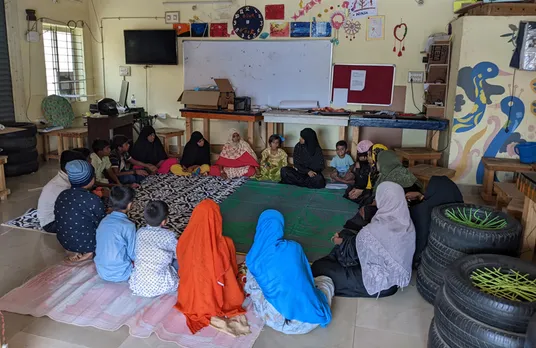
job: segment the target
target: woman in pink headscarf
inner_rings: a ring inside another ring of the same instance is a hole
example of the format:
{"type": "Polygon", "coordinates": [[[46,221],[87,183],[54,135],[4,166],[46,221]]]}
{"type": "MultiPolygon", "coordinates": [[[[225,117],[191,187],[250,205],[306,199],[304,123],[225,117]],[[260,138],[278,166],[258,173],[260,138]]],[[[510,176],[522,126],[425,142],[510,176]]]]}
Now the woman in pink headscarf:
{"type": "Polygon", "coordinates": [[[256,172],[259,167],[257,156],[249,144],[245,141],[241,139],[239,132],[235,129],[230,129],[228,139],[222,150],[218,159],[215,164],[211,166],[210,175],[215,176],[220,176],[226,179],[238,178],[243,176],[250,177],[256,174],[256,172]]]}

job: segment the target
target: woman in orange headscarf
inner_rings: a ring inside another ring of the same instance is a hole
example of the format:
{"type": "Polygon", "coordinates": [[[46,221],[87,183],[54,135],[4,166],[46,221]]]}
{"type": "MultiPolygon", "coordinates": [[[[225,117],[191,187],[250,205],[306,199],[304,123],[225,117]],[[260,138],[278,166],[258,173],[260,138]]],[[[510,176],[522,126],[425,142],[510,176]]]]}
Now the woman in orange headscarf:
{"type": "Polygon", "coordinates": [[[236,278],[238,271],[236,259],[236,252],[232,239],[222,236],[222,219],[219,206],[213,200],[205,199],[194,209],[188,225],[179,239],[177,246],[177,254],[180,280],[176,308],[186,316],[189,329],[193,334],[209,325],[212,317],[233,317],[247,312],[242,308],[245,295],[236,278]]]}

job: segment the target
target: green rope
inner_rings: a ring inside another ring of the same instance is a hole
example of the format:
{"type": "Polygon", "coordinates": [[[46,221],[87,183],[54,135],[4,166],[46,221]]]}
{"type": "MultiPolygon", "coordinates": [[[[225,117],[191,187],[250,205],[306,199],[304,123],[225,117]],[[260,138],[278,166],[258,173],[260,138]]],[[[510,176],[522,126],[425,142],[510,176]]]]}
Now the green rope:
{"type": "Polygon", "coordinates": [[[474,286],[483,292],[493,296],[519,302],[536,302],[536,279],[529,279],[529,274],[521,274],[514,270],[509,270],[506,272],[501,271],[501,268],[495,268],[491,269],[486,268],[473,271],[470,277],[474,286]]]}
{"type": "Polygon", "coordinates": [[[449,219],[453,221],[473,228],[486,229],[501,229],[507,226],[507,220],[497,215],[493,216],[494,214],[492,212],[486,211],[481,212],[481,210],[479,209],[464,207],[462,208],[458,207],[456,208],[452,208],[446,209],[445,214],[449,219]]]}

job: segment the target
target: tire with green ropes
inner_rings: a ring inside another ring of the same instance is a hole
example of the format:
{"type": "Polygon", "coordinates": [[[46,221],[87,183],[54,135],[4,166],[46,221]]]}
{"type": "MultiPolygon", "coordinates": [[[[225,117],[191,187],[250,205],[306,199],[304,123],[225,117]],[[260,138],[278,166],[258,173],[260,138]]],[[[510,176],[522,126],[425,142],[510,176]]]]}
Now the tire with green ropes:
{"type": "Polygon", "coordinates": [[[450,248],[466,254],[489,253],[517,256],[521,239],[522,228],[520,223],[514,218],[507,214],[488,207],[461,203],[453,203],[440,206],[433,209],[431,219],[430,234],[444,245],[450,248]]]}
{"type": "Polygon", "coordinates": [[[446,293],[457,308],[463,309],[464,313],[473,318],[486,324],[502,330],[518,333],[526,333],[530,318],[536,314],[536,264],[508,256],[484,254],[485,255],[470,255],[454,262],[445,273],[444,281],[446,293]]]}

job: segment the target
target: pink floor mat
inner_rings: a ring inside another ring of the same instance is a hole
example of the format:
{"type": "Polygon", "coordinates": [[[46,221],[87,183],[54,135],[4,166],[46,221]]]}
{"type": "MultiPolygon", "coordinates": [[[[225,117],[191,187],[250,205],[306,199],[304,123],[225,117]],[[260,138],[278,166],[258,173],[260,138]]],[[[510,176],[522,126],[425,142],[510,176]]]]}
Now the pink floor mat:
{"type": "Polygon", "coordinates": [[[62,263],[51,267],[33,278],[20,287],[13,290],[0,299],[0,310],[38,317],[47,316],[56,321],[79,326],[89,326],[108,331],[114,331],[125,325],[129,326],[131,336],[146,338],[154,333],[163,341],[174,342],[183,347],[208,348],[233,347],[252,347],[264,324],[250,311],[246,314],[252,333],[246,336],[235,338],[208,327],[193,335],[189,331],[184,316],[173,307],[176,302],[176,294],[166,295],[155,298],[145,298],[134,296],[129,289],[128,283],[111,283],[103,281],[98,276],[93,262],[85,262],[80,264],[62,263]]]}

